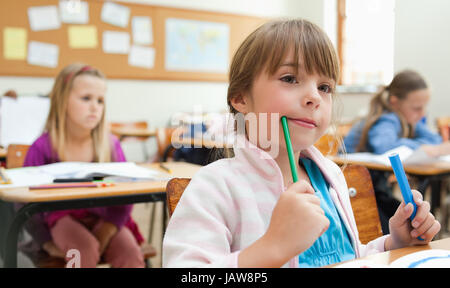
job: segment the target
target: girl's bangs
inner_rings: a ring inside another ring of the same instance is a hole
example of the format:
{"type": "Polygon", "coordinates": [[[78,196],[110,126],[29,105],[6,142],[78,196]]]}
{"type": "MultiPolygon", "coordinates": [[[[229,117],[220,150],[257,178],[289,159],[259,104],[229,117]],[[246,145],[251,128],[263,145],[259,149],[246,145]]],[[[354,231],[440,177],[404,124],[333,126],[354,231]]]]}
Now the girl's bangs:
{"type": "Polygon", "coordinates": [[[268,33],[266,43],[265,47],[270,47],[264,51],[261,59],[269,59],[265,70],[272,76],[282,65],[289,53],[293,52],[293,62],[297,64],[301,63],[308,74],[316,73],[327,77],[337,82],[339,77],[339,65],[337,56],[334,48],[331,42],[325,34],[312,24],[306,22],[300,23],[297,21],[292,21],[280,26],[272,33],[268,33]],[[266,58],[264,54],[273,56],[266,58]]]}

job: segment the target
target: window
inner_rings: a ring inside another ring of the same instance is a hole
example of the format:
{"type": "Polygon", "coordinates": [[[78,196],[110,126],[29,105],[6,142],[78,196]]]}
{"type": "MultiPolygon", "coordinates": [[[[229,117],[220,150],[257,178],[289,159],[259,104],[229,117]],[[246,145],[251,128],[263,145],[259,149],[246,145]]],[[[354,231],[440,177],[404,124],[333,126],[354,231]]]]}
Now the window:
{"type": "Polygon", "coordinates": [[[359,86],[376,85],[384,85],[389,84],[393,76],[394,36],[394,4],[395,0],[338,0],[338,38],[337,42],[339,56],[341,64],[341,85],[359,86]]]}

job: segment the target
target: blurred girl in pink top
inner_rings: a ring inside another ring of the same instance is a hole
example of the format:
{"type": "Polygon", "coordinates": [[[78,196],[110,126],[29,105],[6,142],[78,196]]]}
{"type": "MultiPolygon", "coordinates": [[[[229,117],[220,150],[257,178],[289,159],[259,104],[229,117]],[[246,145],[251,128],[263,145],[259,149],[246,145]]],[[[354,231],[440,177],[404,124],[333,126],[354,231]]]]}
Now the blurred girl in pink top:
{"type": "MultiPolygon", "coordinates": [[[[79,64],[71,64],[63,69],[56,78],[53,88],[50,94],[51,106],[45,129],[45,133],[34,142],[27,154],[24,166],[38,166],[62,161],[97,162],[126,161],[118,139],[109,134],[105,120],[105,99],[106,85],[104,75],[98,70],[90,66],[79,64]]],[[[95,267],[102,257],[114,267],[144,267],[144,261],[139,244],[144,240],[131,217],[132,205],[58,211],[37,215],[34,220],[39,217],[47,224],[43,227],[39,227],[39,221],[32,221],[36,226],[31,228],[31,233],[40,242],[47,251],[54,245],[66,255],[67,251],[71,249],[77,249],[80,253],[81,267],[95,267]]]]}

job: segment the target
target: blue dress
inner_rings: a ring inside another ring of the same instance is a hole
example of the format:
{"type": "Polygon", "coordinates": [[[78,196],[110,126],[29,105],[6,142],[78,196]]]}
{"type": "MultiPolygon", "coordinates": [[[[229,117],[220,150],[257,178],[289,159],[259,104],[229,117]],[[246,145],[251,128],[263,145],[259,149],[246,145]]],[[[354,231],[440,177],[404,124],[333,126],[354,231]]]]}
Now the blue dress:
{"type": "MultiPolygon", "coordinates": [[[[442,138],[437,134],[429,130],[425,122],[419,121],[415,126],[414,138],[401,138],[402,129],[401,122],[396,113],[384,113],[371,128],[368,134],[368,143],[363,152],[369,152],[377,154],[382,154],[390,150],[398,147],[404,145],[414,150],[423,144],[439,144],[442,142],[442,138]]],[[[359,144],[365,120],[362,120],[354,125],[344,140],[344,144],[347,152],[352,153],[356,152],[356,149],[359,144]]]]}
{"type": "Polygon", "coordinates": [[[300,159],[309,177],[316,194],[320,199],[321,206],[330,222],[330,226],[314,243],[311,247],[299,255],[299,267],[319,267],[353,259],[357,256],[356,255],[347,230],[338,213],[329,193],[329,185],[325,180],[319,168],[312,160],[305,158],[300,159]]]}

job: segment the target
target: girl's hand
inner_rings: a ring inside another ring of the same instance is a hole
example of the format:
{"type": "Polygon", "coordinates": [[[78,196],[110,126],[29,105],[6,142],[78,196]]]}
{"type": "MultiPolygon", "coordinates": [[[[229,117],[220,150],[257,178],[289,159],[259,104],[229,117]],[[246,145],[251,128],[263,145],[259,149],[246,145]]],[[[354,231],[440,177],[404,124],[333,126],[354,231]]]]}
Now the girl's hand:
{"type": "Polygon", "coordinates": [[[436,145],[431,145],[427,144],[425,145],[421,145],[420,148],[421,149],[430,157],[435,158],[439,156],[438,146],[436,145]]]}
{"type": "Polygon", "coordinates": [[[269,246],[271,246],[282,259],[280,267],[291,258],[307,249],[328,229],[330,223],[323,210],[320,206],[320,199],[314,194],[314,190],[310,184],[304,180],[300,180],[289,187],[286,191],[282,193],[273,211],[268,229],[264,237],[269,246]]]}
{"type": "Polygon", "coordinates": [[[100,246],[99,244],[100,255],[103,255],[104,252],[109,244],[109,243],[112,238],[117,232],[117,228],[114,224],[107,222],[103,222],[93,233],[99,242],[100,246]]]}
{"type": "Polygon", "coordinates": [[[421,145],[420,148],[421,149],[429,156],[435,158],[441,156],[450,154],[450,144],[449,140],[438,145],[428,145],[430,144],[421,145]]]}
{"type": "Polygon", "coordinates": [[[385,250],[391,250],[413,245],[423,245],[429,243],[440,230],[440,224],[430,212],[430,204],[422,199],[421,193],[416,190],[412,190],[414,202],[416,203],[417,207],[416,215],[412,222],[409,217],[412,215],[414,209],[412,203],[406,204],[402,202],[393,216],[389,219],[390,237],[386,238],[385,246],[385,250]],[[419,235],[424,241],[417,239],[419,235]]]}

